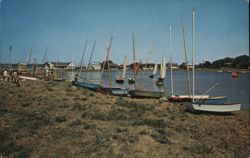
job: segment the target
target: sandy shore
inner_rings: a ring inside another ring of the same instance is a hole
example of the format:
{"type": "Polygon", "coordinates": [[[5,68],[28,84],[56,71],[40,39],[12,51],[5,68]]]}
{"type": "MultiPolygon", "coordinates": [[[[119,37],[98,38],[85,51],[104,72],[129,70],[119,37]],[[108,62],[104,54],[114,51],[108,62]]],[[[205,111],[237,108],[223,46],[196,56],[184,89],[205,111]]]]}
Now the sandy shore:
{"type": "Polygon", "coordinates": [[[72,86],[70,82],[59,82],[29,81],[21,82],[21,87],[16,87],[12,82],[5,82],[0,80],[0,156],[7,157],[114,157],[219,157],[247,157],[250,155],[249,150],[249,111],[242,111],[227,115],[203,114],[198,114],[187,112],[181,104],[173,103],[152,99],[139,99],[123,98],[105,95],[72,86]]]}

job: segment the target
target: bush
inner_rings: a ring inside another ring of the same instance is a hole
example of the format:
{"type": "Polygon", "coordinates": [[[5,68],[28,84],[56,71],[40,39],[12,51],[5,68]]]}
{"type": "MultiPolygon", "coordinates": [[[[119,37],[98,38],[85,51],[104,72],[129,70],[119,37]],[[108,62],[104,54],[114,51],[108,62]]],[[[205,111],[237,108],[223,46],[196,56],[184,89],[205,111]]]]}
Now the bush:
{"type": "Polygon", "coordinates": [[[66,116],[56,116],[55,119],[56,122],[61,123],[66,121],[66,116]]]}
{"type": "Polygon", "coordinates": [[[162,144],[169,144],[170,142],[168,138],[163,134],[159,133],[155,133],[150,135],[157,141],[162,144]]]}
{"type": "Polygon", "coordinates": [[[212,148],[211,148],[207,145],[203,143],[199,144],[201,143],[195,143],[197,144],[193,144],[193,145],[189,147],[189,150],[193,153],[195,153],[201,155],[207,155],[212,152],[212,148]]]}
{"type": "Polygon", "coordinates": [[[157,128],[162,128],[166,127],[166,125],[165,121],[161,119],[158,120],[143,118],[139,119],[133,120],[131,122],[131,125],[135,126],[136,125],[146,125],[151,126],[157,128]]]}

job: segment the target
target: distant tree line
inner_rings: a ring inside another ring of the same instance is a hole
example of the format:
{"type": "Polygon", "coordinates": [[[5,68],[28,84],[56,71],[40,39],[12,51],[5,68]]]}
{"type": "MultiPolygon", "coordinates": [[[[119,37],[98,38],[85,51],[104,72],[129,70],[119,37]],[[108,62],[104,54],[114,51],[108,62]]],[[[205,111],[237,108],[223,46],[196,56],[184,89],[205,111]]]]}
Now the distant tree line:
{"type": "MultiPolygon", "coordinates": [[[[233,58],[227,57],[223,59],[219,59],[212,62],[208,61],[204,61],[203,63],[198,63],[200,64],[194,66],[197,68],[213,68],[211,69],[222,68],[227,67],[228,68],[247,69],[249,66],[249,56],[247,55],[243,55],[233,58]]],[[[140,65],[140,69],[142,69],[145,67],[147,68],[154,67],[155,63],[147,63],[135,62],[140,65]]],[[[109,60],[109,66],[112,68],[120,68],[118,65],[111,60],[109,60]]],[[[186,64],[184,63],[182,63],[179,65],[176,63],[171,64],[176,67],[178,67],[184,69],[186,68],[186,64]]],[[[133,63],[129,64],[129,69],[133,69],[133,63]]],[[[167,63],[165,67],[170,68],[170,63],[167,63]]],[[[106,61],[105,68],[106,69],[108,69],[108,64],[106,61]]],[[[104,60],[101,64],[102,68],[105,62],[104,60]]],[[[158,68],[160,68],[160,64],[156,64],[158,65],[158,68]]]]}
{"type": "Polygon", "coordinates": [[[233,58],[227,57],[223,59],[219,59],[212,62],[208,61],[203,62],[198,65],[199,68],[218,68],[227,67],[231,68],[246,69],[249,67],[249,56],[247,55],[242,55],[240,56],[239,56],[235,58],[233,58]]]}

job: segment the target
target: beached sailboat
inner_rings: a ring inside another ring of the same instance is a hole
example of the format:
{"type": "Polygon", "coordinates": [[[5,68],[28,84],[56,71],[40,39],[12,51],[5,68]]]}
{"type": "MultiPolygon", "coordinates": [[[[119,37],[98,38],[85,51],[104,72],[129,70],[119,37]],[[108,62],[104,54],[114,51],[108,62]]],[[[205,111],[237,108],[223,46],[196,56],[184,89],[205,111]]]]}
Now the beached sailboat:
{"type": "Polygon", "coordinates": [[[118,78],[116,78],[116,83],[118,83],[123,84],[124,82],[126,71],[126,66],[127,62],[126,59],[126,55],[124,56],[123,69],[122,76],[121,76],[118,78]]]}
{"type": "Polygon", "coordinates": [[[148,77],[153,78],[154,78],[155,74],[156,76],[158,66],[157,65],[156,63],[154,66],[154,68],[152,74],[148,77]]]}
{"type": "MultiPolygon", "coordinates": [[[[174,87],[173,81],[172,64],[173,63],[172,59],[173,55],[172,44],[172,28],[170,24],[169,31],[169,38],[170,44],[169,42],[170,48],[170,67],[171,87],[171,94],[172,95],[168,96],[168,100],[174,102],[183,102],[192,101],[192,97],[194,97],[196,99],[207,99],[211,96],[207,95],[197,95],[191,96],[190,87],[189,73],[188,66],[186,71],[187,75],[188,93],[188,95],[182,95],[174,94],[173,85],[174,87]]],[[[185,29],[183,24],[183,30],[184,44],[184,48],[186,64],[187,66],[187,55],[186,38],[186,34],[185,29]]],[[[193,77],[193,82],[194,80],[194,75],[193,77]]],[[[194,68],[193,66],[193,70],[194,72],[194,68]]],[[[223,96],[222,98],[224,98],[223,96]]]]}
{"type": "Polygon", "coordinates": [[[130,94],[131,98],[156,98],[156,99],[164,97],[165,93],[162,91],[153,91],[139,90],[135,89],[137,90],[131,90],[127,92],[130,94]]]}
{"type": "Polygon", "coordinates": [[[160,75],[160,76],[156,82],[156,85],[161,86],[163,86],[164,80],[166,76],[166,67],[165,56],[164,56],[161,64],[160,75]]]}
{"type": "Polygon", "coordinates": [[[194,59],[195,45],[194,41],[195,35],[194,37],[195,29],[195,11],[193,8],[192,21],[192,58],[193,64],[192,62],[193,70],[193,91],[192,102],[188,102],[185,104],[187,109],[191,111],[196,111],[215,112],[230,112],[239,111],[241,107],[241,104],[239,103],[232,103],[226,102],[226,99],[221,99],[219,96],[218,99],[214,98],[202,99],[195,100],[195,93],[194,70],[194,59]]]}
{"type": "Polygon", "coordinates": [[[109,55],[112,42],[113,37],[111,37],[109,45],[107,49],[106,50],[106,58],[103,66],[102,73],[102,78],[103,76],[105,66],[106,68],[106,63],[108,64],[109,78],[109,87],[103,87],[102,84],[103,82],[101,78],[101,81],[100,86],[95,89],[98,92],[105,94],[113,95],[118,96],[127,96],[128,94],[128,89],[124,89],[115,87],[112,87],[111,82],[111,75],[109,63],[109,55]]]}
{"type": "Polygon", "coordinates": [[[162,97],[166,94],[165,93],[164,91],[153,91],[143,90],[136,88],[136,75],[139,69],[139,64],[135,64],[135,52],[134,37],[134,33],[133,36],[133,49],[134,65],[134,78],[135,88],[133,90],[129,90],[128,92],[132,98],[157,98],[157,99],[162,97]]]}
{"type": "MultiPolygon", "coordinates": [[[[84,49],[83,54],[81,60],[81,67],[78,74],[75,76],[75,80],[72,81],[72,84],[76,86],[92,90],[96,91],[95,90],[100,87],[100,85],[96,83],[94,83],[86,79],[86,74],[82,81],[79,81],[79,79],[81,75],[81,71],[82,69],[84,56],[86,52],[86,48],[87,46],[88,40],[86,40],[84,49]]],[[[93,54],[93,53],[95,46],[96,40],[93,45],[91,54],[93,54]]]]}

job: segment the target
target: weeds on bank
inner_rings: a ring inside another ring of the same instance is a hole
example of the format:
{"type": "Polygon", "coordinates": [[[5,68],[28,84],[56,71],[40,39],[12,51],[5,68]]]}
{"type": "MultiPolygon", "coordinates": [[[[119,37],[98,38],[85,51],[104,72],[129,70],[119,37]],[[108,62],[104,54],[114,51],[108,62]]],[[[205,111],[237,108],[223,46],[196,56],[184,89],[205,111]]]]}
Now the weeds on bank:
{"type": "Polygon", "coordinates": [[[8,156],[6,155],[12,154],[14,158],[15,157],[29,157],[30,154],[32,150],[31,151],[31,147],[27,146],[18,146],[15,141],[11,136],[11,132],[10,129],[6,129],[2,128],[4,129],[0,129],[0,155],[3,155],[1,154],[8,156]]]}
{"type": "Polygon", "coordinates": [[[212,147],[210,147],[206,144],[202,142],[203,143],[196,143],[192,145],[188,148],[189,151],[196,154],[202,155],[204,156],[209,154],[212,153],[212,147]]]}
{"type": "Polygon", "coordinates": [[[132,120],[130,121],[130,125],[135,126],[139,126],[146,125],[157,128],[165,128],[166,126],[166,124],[164,120],[160,119],[156,119],[142,118],[138,118],[134,120],[132,120]]]}
{"type": "Polygon", "coordinates": [[[52,124],[53,121],[48,115],[39,113],[21,113],[18,118],[15,122],[12,128],[14,131],[17,131],[22,128],[26,128],[32,133],[36,132],[38,129],[44,126],[46,126],[50,124],[52,124]]]}

